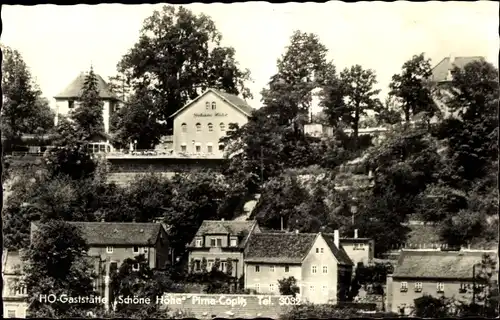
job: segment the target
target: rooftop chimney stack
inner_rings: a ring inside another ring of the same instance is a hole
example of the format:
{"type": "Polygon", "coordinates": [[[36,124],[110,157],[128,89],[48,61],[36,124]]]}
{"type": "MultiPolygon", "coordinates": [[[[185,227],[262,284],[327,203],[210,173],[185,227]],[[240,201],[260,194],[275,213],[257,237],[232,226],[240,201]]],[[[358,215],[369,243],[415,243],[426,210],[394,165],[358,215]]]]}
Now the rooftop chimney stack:
{"type": "Polygon", "coordinates": [[[355,239],[358,238],[358,229],[354,229],[354,237],[355,239]]]}
{"type": "Polygon", "coordinates": [[[334,243],[337,248],[339,248],[339,230],[334,230],[334,243]]]}

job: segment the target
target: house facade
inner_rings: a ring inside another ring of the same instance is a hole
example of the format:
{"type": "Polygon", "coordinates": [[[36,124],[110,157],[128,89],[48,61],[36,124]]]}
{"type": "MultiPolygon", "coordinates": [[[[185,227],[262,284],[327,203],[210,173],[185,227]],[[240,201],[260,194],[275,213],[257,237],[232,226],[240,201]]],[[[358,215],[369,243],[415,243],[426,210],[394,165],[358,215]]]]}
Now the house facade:
{"type": "Polygon", "coordinates": [[[21,254],[19,251],[15,251],[3,250],[2,261],[2,267],[3,287],[2,291],[3,309],[3,318],[26,318],[28,305],[27,304],[27,292],[26,288],[20,287],[19,284],[22,274],[22,270],[23,266],[21,254]]]}
{"type": "Polygon", "coordinates": [[[344,300],[347,292],[348,285],[351,279],[353,265],[346,253],[340,246],[338,232],[333,235],[328,234],[274,233],[256,233],[251,236],[245,250],[245,288],[250,289],[262,294],[279,294],[279,285],[278,280],[291,277],[296,279],[301,299],[312,303],[334,303],[344,300]]]}
{"type": "MultiPolygon", "coordinates": [[[[79,103],[79,99],[87,74],[82,72],[62,91],[54,97],[55,101],[55,125],[57,125],[60,117],[63,116],[68,116],[72,110],[78,107],[79,103]]],[[[99,96],[103,103],[103,113],[102,113],[104,125],[105,133],[109,133],[110,124],[110,120],[113,113],[116,112],[119,107],[120,100],[110,89],[107,83],[100,75],[96,74],[98,90],[99,90],[99,96]]]]}
{"type": "MultiPolygon", "coordinates": [[[[437,251],[415,250],[403,250],[400,255],[393,274],[388,276],[387,283],[387,291],[386,310],[406,315],[411,314],[415,299],[428,295],[438,298],[443,296],[449,298],[453,297],[459,300],[471,302],[472,296],[471,290],[474,283],[474,265],[480,265],[485,251],[437,251]]],[[[493,253],[497,260],[497,253],[493,253]]]]}
{"type": "Polygon", "coordinates": [[[374,250],[375,244],[373,239],[367,238],[360,238],[356,235],[358,230],[355,230],[355,234],[353,238],[340,238],[340,244],[347,254],[352,261],[355,267],[360,263],[366,266],[374,259],[374,250]]]}
{"type": "Polygon", "coordinates": [[[220,271],[227,272],[227,267],[228,259],[232,264],[232,276],[239,278],[243,275],[244,266],[243,253],[249,238],[252,234],[261,232],[259,227],[256,221],[235,221],[213,220],[205,220],[202,224],[188,247],[189,255],[190,269],[192,265],[193,270],[188,270],[191,272],[202,272],[202,263],[204,258],[207,263],[206,270],[210,272],[217,258],[220,262],[220,271]]]}
{"type": "Polygon", "coordinates": [[[237,96],[213,89],[208,90],[187,104],[172,115],[173,121],[173,148],[176,153],[187,154],[194,154],[198,155],[202,154],[211,155],[217,157],[223,157],[224,153],[224,145],[220,142],[220,138],[224,137],[231,123],[238,124],[240,127],[246,124],[253,110],[245,101],[237,96]]]}
{"type": "MultiPolygon", "coordinates": [[[[119,267],[123,261],[129,258],[133,259],[139,255],[144,255],[151,269],[164,269],[167,265],[171,263],[171,253],[167,237],[167,231],[163,224],[159,223],[93,222],[68,222],[80,229],[83,237],[89,245],[88,256],[95,257],[99,257],[101,261],[109,261],[111,270],[119,267]]],[[[31,229],[31,236],[38,228],[38,222],[32,222],[31,229]]]]}

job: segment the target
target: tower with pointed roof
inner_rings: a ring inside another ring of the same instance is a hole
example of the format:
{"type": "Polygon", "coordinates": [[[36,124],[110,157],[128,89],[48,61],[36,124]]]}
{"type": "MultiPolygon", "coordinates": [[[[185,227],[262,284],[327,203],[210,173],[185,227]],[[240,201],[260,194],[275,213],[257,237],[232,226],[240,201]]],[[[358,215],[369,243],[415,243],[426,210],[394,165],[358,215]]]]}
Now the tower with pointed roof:
{"type": "MultiPolygon", "coordinates": [[[[81,72],[67,87],[54,97],[56,101],[55,114],[55,124],[57,125],[60,116],[68,116],[71,110],[78,107],[78,102],[87,73],[81,72]]],[[[103,116],[105,131],[107,133],[109,132],[111,115],[116,111],[119,106],[120,100],[110,89],[105,80],[100,75],[96,74],[97,82],[100,97],[103,101],[104,104],[103,109],[103,116]]]]}

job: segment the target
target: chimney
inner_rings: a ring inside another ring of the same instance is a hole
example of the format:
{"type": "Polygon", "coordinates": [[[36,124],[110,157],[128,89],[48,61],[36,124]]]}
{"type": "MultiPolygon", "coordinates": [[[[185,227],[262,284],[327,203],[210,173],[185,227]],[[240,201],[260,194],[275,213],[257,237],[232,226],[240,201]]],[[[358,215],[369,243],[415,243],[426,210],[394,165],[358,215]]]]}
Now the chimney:
{"type": "Polygon", "coordinates": [[[334,243],[337,248],[339,248],[339,230],[334,230],[334,243]]]}
{"type": "Polygon", "coordinates": [[[358,238],[358,229],[354,229],[354,238],[358,238]]]}

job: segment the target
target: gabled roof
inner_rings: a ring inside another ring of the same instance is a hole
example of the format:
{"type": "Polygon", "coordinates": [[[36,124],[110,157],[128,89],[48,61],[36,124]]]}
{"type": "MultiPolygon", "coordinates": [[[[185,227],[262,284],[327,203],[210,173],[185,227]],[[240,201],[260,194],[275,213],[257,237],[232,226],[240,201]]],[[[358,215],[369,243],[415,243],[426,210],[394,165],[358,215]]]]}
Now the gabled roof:
{"type": "MultiPolygon", "coordinates": [[[[334,234],[322,234],[322,235],[338,262],[342,265],[353,266],[354,264],[345,251],[341,244],[339,249],[335,244],[334,238],[334,234]]],[[[340,243],[340,238],[339,241],[340,243]]]]}
{"type": "Polygon", "coordinates": [[[424,278],[447,279],[472,279],[473,265],[481,262],[484,252],[478,251],[410,251],[402,250],[393,274],[393,278],[424,278]]]}
{"type": "Polygon", "coordinates": [[[353,266],[352,262],[343,248],[337,248],[334,243],[334,236],[329,234],[293,233],[259,233],[251,235],[245,253],[245,261],[252,262],[279,263],[301,263],[310,251],[314,243],[319,236],[323,237],[339,264],[353,266]]]}
{"type": "Polygon", "coordinates": [[[242,237],[244,241],[240,241],[239,246],[243,248],[246,244],[248,239],[248,235],[252,232],[257,225],[257,223],[255,220],[251,221],[233,221],[211,220],[204,220],[201,225],[191,243],[190,246],[195,246],[195,239],[197,236],[212,235],[218,234],[227,235],[237,236],[241,239],[242,237]]]}
{"type": "Polygon", "coordinates": [[[245,261],[252,262],[285,263],[301,263],[311,249],[318,235],[317,234],[303,233],[258,233],[251,236],[249,240],[244,254],[245,258],[245,261]]]}
{"type": "MultiPolygon", "coordinates": [[[[82,72],[61,92],[53,98],[57,99],[62,99],[77,98],[81,96],[81,91],[85,82],[86,74],[82,72]]],[[[108,85],[104,79],[100,75],[96,74],[97,82],[99,93],[100,98],[105,99],[120,100],[110,89],[108,85]]]]}
{"type": "Polygon", "coordinates": [[[215,94],[228,103],[247,116],[251,116],[254,109],[250,106],[249,106],[247,102],[236,95],[227,93],[219,90],[213,89],[209,89],[202,93],[196,98],[189,102],[170,116],[172,118],[190,106],[208,93],[211,92],[215,94]]]}
{"type": "Polygon", "coordinates": [[[469,57],[454,57],[456,58],[447,57],[440,61],[432,70],[432,75],[430,80],[436,82],[450,81],[446,78],[448,78],[449,71],[451,71],[455,67],[462,68],[466,65],[471,62],[485,60],[485,57],[475,56],[469,57]]]}
{"type": "Polygon", "coordinates": [[[22,272],[23,262],[19,251],[15,251],[3,250],[2,261],[2,273],[8,275],[20,275],[22,272]]]}
{"type": "MultiPolygon", "coordinates": [[[[109,222],[68,222],[80,229],[83,237],[90,246],[96,245],[100,246],[111,245],[138,246],[151,245],[156,243],[162,228],[165,230],[161,223],[109,222]]],[[[32,226],[31,231],[32,233],[38,229],[38,222],[32,222],[32,226]]]]}

